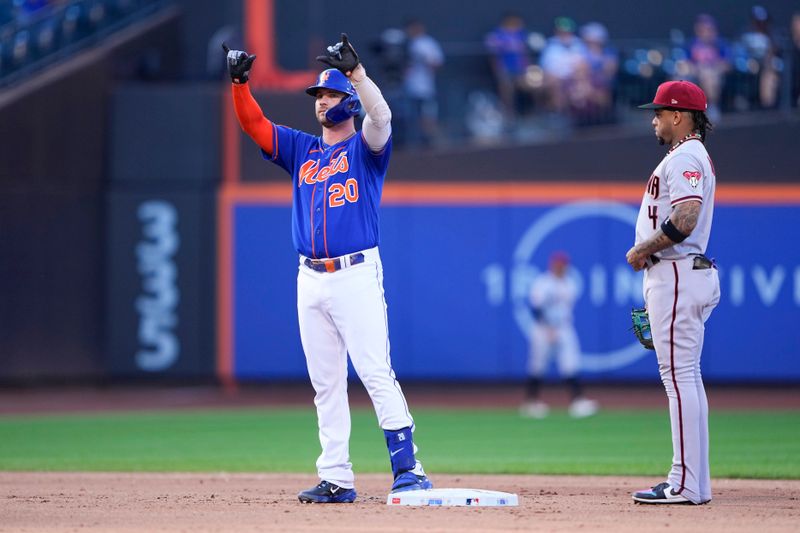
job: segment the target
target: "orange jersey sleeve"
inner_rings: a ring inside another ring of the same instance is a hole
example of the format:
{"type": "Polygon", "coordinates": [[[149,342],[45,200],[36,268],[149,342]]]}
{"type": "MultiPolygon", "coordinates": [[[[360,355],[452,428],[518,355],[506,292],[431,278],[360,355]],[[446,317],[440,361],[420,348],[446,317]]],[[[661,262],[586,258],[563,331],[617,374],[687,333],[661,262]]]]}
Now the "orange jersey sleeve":
{"type": "Polygon", "coordinates": [[[249,84],[232,84],[232,91],[234,107],[238,120],[244,132],[248,134],[265,153],[273,155],[274,143],[274,131],[272,122],[265,117],[260,107],[250,92],[249,84]]]}

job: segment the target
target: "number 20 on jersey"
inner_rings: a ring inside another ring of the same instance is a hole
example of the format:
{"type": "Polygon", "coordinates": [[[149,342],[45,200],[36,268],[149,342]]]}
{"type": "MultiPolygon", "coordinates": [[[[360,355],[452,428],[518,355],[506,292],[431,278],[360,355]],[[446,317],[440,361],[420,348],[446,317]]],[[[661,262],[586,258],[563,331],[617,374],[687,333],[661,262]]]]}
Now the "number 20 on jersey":
{"type": "Polygon", "coordinates": [[[357,181],[353,178],[348,178],[344,184],[338,183],[332,183],[328,189],[329,194],[328,199],[328,204],[331,208],[343,206],[347,202],[353,203],[357,202],[359,197],[357,181]]]}

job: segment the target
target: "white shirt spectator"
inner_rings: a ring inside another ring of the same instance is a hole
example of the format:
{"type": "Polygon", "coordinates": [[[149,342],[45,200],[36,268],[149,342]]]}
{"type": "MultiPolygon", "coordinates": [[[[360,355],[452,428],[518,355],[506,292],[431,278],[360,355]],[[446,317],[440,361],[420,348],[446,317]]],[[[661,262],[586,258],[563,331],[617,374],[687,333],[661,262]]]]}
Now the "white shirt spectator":
{"type": "Polygon", "coordinates": [[[405,87],[409,96],[420,99],[429,99],[434,98],[436,93],[435,78],[435,70],[444,63],[444,55],[439,43],[432,37],[424,34],[409,40],[409,62],[405,79],[405,87]]]}
{"type": "Polygon", "coordinates": [[[550,38],[542,54],[541,61],[541,66],[544,72],[560,80],[564,80],[570,78],[576,70],[579,64],[585,59],[587,51],[584,43],[577,37],[573,36],[569,41],[559,37],[554,37],[550,38]]]}

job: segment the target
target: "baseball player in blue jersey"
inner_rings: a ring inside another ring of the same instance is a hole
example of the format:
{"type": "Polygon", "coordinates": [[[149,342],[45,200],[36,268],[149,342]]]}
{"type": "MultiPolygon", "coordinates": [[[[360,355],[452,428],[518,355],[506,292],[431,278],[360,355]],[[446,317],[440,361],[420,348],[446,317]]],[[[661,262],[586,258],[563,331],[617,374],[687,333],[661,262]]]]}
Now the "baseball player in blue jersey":
{"type": "Polygon", "coordinates": [[[387,444],[394,478],[392,492],[433,488],[417,458],[413,438],[414,422],[391,364],[382,266],[379,250],[379,204],[391,152],[391,112],[378,87],[370,79],[345,33],[339,42],[316,59],[332,67],[320,73],[316,83],[305,91],[315,99],[314,112],[323,130],[320,137],[272,123],[263,114],[248,88],[248,75],[256,56],[225,47],[235,110],[242,129],[260,146],[264,158],[282,167],[291,175],[293,184],[292,229],[294,245],[299,254],[297,300],[300,335],[315,396],[322,453],[316,462],[320,484],[297,495],[303,503],[349,503],[355,501],[354,475],[349,457],[350,417],[347,392],[347,354],[372,401],[387,444]],[[362,109],[366,112],[361,131],[356,131],[354,118],[362,109]]]}

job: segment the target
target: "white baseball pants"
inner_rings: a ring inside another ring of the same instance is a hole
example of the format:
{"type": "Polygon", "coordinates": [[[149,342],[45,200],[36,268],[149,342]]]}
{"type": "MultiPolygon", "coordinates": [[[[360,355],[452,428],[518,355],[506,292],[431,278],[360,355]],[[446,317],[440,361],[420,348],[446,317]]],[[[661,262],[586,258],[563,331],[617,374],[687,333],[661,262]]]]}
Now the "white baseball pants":
{"type": "Polygon", "coordinates": [[[653,339],[656,350],[661,378],[668,396],[673,446],[673,458],[668,480],[673,489],[695,503],[703,503],[711,500],[709,457],[708,404],[701,375],[700,362],[704,339],[705,322],[720,300],[720,286],[717,268],[693,270],[693,256],[678,260],[663,260],[645,271],[643,290],[646,305],[650,319],[653,339]]]}
{"type": "Polygon", "coordinates": [[[315,398],[322,452],[316,462],[319,478],[349,489],[354,486],[354,476],[349,456],[349,442],[351,423],[347,392],[347,360],[348,354],[355,370],[370,396],[382,429],[395,430],[414,425],[404,396],[391,365],[386,301],[384,297],[382,264],[377,247],[363,251],[365,262],[333,272],[317,272],[304,265],[305,257],[300,257],[297,291],[297,302],[300,334],[311,382],[316,393],[315,398]]]}
{"type": "Polygon", "coordinates": [[[557,360],[559,374],[563,377],[568,378],[576,376],[580,369],[580,346],[575,328],[570,324],[555,327],[534,322],[531,331],[528,359],[528,376],[543,377],[548,368],[551,359],[554,354],[557,360]]]}

